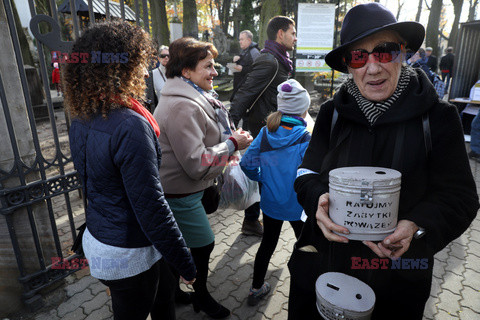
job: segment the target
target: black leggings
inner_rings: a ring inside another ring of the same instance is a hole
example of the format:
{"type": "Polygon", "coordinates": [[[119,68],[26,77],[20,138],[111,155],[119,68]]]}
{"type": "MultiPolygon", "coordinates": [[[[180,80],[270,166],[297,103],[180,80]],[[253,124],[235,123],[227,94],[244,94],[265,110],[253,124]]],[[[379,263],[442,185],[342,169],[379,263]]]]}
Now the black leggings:
{"type": "MultiPolygon", "coordinates": [[[[202,247],[190,248],[191,254],[195,263],[197,271],[196,276],[196,280],[193,285],[195,292],[198,301],[204,305],[211,303],[212,305],[214,302],[207,289],[207,281],[209,269],[208,266],[211,253],[214,247],[214,242],[211,243],[202,247]]],[[[180,273],[171,265],[169,265],[170,269],[174,276],[176,280],[176,286],[175,290],[180,290],[179,285],[180,273]]]]}
{"type": "MultiPolygon", "coordinates": [[[[264,213],[263,216],[264,231],[261,243],[255,258],[254,267],[254,271],[252,287],[256,289],[260,288],[263,284],[270,260],[276,248],[283,224],[283,220],[273,219],[264,213]]],[[[304,222],[300,221],[289,221],[294,231],[296,238],[299,238],[304,222]]]]}
{"type": "Polygon", "coordinates": [[[164,319],[175,320],[175,311],[174,296],[175,280],[165,260],[162,258],[151,267],[150,269],[132,277],[116,280],[99,280],[104,284],[110,288],[112,300],[112,307],[114,316],[114,320],[145,320],[151,313],[151,320],[157,320],[164,319]]]}
{"type": "Polygon", "coordinates": [[[206,246],[195,248],[190,248],[192,256],[196,266],[197,271],[196,276],[196,280],[193,285],[194,291],[195,289],[196,294],[201,294],[208,293],[206,284],[209,270],[208,267],[209,263],[210,255],[213,250],[214,246],[214,241],[212,243],[206,246]]]}

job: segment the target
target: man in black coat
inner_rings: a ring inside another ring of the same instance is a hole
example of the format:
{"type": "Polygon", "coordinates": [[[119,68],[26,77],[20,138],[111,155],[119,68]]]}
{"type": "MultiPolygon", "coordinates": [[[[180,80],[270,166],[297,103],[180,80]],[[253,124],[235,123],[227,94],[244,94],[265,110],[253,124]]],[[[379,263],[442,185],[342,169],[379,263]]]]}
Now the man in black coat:
{"type": "MultiPolygon", "coordinates": [[[[277,110],[277,86],[281,83],[287,80],[293,69],[293,64],[289,57],[288,51],[293,50],[296,40],[296,34],[295,23],[292,19],[282,16],[276,16],[269,21],[267,28],[267,39],[259,57],[254,62],[251,70],[246,79],[236,93],[231,104],[230,113],[235,125],[238,126],[239,121],[246,115],[248,115],[248,127],[253,137],[257,136],[260,130],[266,123],[267,116],[272,112],[277,110]]],[[[242,227],[243,234],[263,235],[263,228],[258,219],[260,212],[260,203],[256,203],[245,210],[245,218],[242,227]]]]}
{"type": "Polygon", "coordinates": [[[431,47],[427,47],[425,50],[426,58],[427,62],[426,63],[430,70],[435,73],[437,72],[438,62],[437,57],[433,55],[432,54],[433,49],[431,47]]]}
{"type": "Polygon", "coordinates": [[[256,59],[260,56],[260,52],[258,48],[258,44],[255,42],[253,42],[253,36],[252,32],[248,30],[240,31],[239,40],[240,47],[242,51],[239,56],[235,56],[233,60],[236,64],[235,68],[236,72],[234,74],[233,92],[230,100],[232,101],[236,93],[240,87],[242,83],[246,80],[248,74],[252,69],[253,64],[256,59]]]}
{"type": "Polygon", "coordinates": [[[447,89],[448,88],[451,77],[452,79],[453,73],[454,56],[452,47],[448,47],[446,50],[446,55],[441,58],[440,63],[440,68],[442,76],[442,81],[443,81],[447,80],[446,85],[447,89]]]}
{"type": "Polygon", "coordinates": [[[244,115],[248,113],[249,119],[249,126],[252,136],[256,137],[261,129],[265,124],[266,118],[270,112],[277,110],[277,86],[288,79],[290,73],[293,69],[292,64],[287,51],[293,50],[296,40],[295,22],[289,18],[281,16],[277,16],[271,19],[267,27],[267,32],[268,40],[265,41],[265,46],[260,55],[255,61],[250,72],[241,87],[236,93],[232,101],[230,112],[236,126],[244,115]]]}

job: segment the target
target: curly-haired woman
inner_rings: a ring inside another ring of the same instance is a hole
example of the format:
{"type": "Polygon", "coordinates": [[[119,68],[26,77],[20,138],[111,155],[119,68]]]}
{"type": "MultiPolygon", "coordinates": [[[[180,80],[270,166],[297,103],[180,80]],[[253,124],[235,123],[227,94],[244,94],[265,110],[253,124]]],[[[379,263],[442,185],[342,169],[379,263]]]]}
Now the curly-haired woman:
{"type": "Polygon", "coordinates": [[[86,228],[83,238],[83,248],[90,265],[91,274],[111,289],[114,319],[145,319],[150,312],[152,319],[176,319],[173,298],[174,279],[167,266],[165,258],[176,267],[187,283],[193,283],[196,271],[192,259],[164,196],[158,171],[161,157],[160,147],[157,138],[160,133],[158,126],[152,115],[138,102],[144,97],[146,68],[155,53],[148,35],[140,28],[124,22],[108,22],[95,25],[86,31],[74,44],[72,53],[88,53],[88,63],[69,63],[64,68],[65,101],[73,121],[70,130],[70,145],[74,163],[83,183],[88,203],[86,210],[86,228]]]}
{"type": "Polygon", "coordinates": [[[212,185],[214,180],[225,168],[217,162],[223,163],[237,150],[245,149],[253,139],[247,132],[235,129],[226,109],[221,102],[216,99],[213,89],[213,77],[218,75],[214,68],[214,59],[218,54],[216,48],[210,43],[203,42],[190,38],[181,38],[170,44],[170,59],[166,66],[167,80],[154,115],[163,133],[159,138],[164,154],[164,160],[160,169],[160,174],[165,186],[165,195],[194,258],[197,269],[197,279],[193,286],[195,291],[192,301],[196,312],[203,311],[213,318],[220,319],[228,316],[231,312],[215,300],[208,291],[206,286],[210,254],[214,247],[214,236],[201,201],[205,189],[212,185]]]}

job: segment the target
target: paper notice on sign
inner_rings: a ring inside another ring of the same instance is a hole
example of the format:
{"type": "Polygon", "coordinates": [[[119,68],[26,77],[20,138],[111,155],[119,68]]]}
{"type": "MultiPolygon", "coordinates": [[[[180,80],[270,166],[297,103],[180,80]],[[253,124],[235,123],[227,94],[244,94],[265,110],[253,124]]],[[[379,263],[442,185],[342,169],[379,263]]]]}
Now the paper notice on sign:
{"type": "Polygon", "coordinates": [[[480,101],[480,81],[479,81],[472,87],[471,91],[471,95],[470,99],[473,101],[477,102],[480,101]]]}
{"type": "Polygon", "coordinates": [[[335,4],[320,4],[298,3],[298,21],[296,57],[296,70],[302,72],[313,72],[331,70],[325,63],[324,58],[327,53],[332,50],[333,46],[335,18],[335,4]]]}

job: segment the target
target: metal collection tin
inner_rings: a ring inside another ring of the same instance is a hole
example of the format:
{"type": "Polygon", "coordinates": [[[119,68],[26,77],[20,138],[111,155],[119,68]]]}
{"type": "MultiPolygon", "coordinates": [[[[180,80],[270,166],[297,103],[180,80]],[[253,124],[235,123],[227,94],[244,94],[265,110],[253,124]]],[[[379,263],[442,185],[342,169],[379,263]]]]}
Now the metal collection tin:
{"type": "Polygon", "coordinates": [[[342,235],[349,239],[354,240],[381,241],[386,237],[394,232],[397,223],[401,178],[401,173],[392,169],[377,167],[345,167],[331,170],[329,174],[329,215],[333,222],[349,229],[350,235],[342,235]]]}
{"type": "Polygon", "coordinates": [[[323,273],[317,280],[315,288],[317,297],[317,308],[321,316],[328,320],[369,320],[373,311],[376,299],[375,294],[371,287],[358,279],[342,273],[334,272],[323,273]]]}

